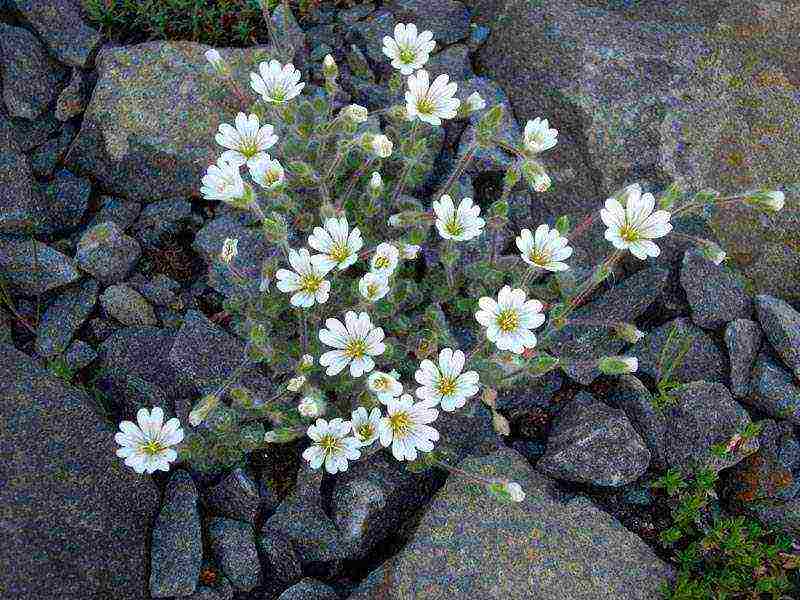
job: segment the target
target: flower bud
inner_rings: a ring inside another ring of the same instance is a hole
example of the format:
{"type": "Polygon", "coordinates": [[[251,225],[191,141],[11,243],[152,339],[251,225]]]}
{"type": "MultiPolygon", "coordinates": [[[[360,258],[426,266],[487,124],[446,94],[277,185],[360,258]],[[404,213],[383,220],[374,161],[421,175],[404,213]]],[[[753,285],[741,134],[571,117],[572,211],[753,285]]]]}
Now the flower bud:
{"type": "Polygon", "coordinates": [[[222,262],[226,264],[230,264],[238,254],[238,239],[226,238],[223,243],[223,246],[219,257],[222,262]]]}
{"type": "Polygon", "coordinates": [[[195,427],[204,421],[207,417],[216,407],[219,403],[219,397],[214,394],[208,394],[203,397],[193,409],[190,413],[188,419],[190,424],[195,427]]]}
{"type": "Polygon", "coordinates": [[[706,241],[700,245],[700,249],[704,257],[718,266],[726,259],[727,255],[725,251],[720,246],[713,242],[710,241],[706,241]]]}
{"type": "Polygon", "coordinates": [[[294,392],[299,391],[305,383],[307,379],[302,374],[298,376],[290,379],[287,385],[287,390],[294,392]]]}
{"type": "Polygon", "coordinates": [[[762,191],[754,192],[745,198],[745,202],[750,205],[766,209],[772,211],[779,211],[783,209],[785,202],[785,194],[781,191],[768,191],[764,190],[762,191]]]}
{"type": "Polygon", "coordinates": [[[318,395],[308,395],[303,398],[298,405],[297,409],[301,416],[308,418],[315,418],[324,414],[326,409],[324,401],[318,395]]]}
{"type": "Polygon", "coordinates": [[[207,61],[211,64],[214,69],[218,74],[222,75],[227,73],[227,65],[221,56],[219,52],[215,49],[211,49],[205,52],[205,57],[207,61]]]}
{"type": "Polygon", "coordinates": [[[314,364],[314,357],[310,354],[304,354],[301,358],[300,364],[301,368],[311,368],[314,364]]]}
{"type": "Polygon", "coordinates": [[[551,180],[540,164],[533,160],[525,160],[522,165],[522,173],[529,185],[537,192],[541,193],[547,191],[551,185],[551,180]]]}
{"type": "Polygon", "coordinates": [[[323,74],[326,78],[331,79],[337,77],[339,72],[338,67],[332,55],[327,53],[323,60],[323,74]]]}
{"type": "Polygon", "coordinates": [[[381,176],[379,172],[373,172],[370,179],[369,185],[370,189],[373,193],[378,194],[383,190],[383,181],[381,176]]]}
{"type": "Polygon", "coordinates": [[[393,142],[386,136],[381,134],[373,137],[371,143],[371,148],[376,155],[381,158],[387,158],[392,155],[393,147],[393,142]]]}
{"type": "Polygon", "coordinates": [[[634,344],[641,340],[645,334],[633,325],[625,322],[619,322],[614,327],[614,332],[619,338],[629,343],[634,344]]]}
{"type": "Polygon", "coordinates": [[[516,502],[520,502],[524,501],[525,497],[525,493],[519,484],[515,482],[507,482],[505,488],[506,492],[508,493],[512,501],[516,502]]]}
{"type": "Polygon", "coordinates": [[[484,109],[486,106],[486,102],[478,92],[474,92],[466,99],[465,103],[469,112],[473,112],[484,109]]]}
{"type": "Polygon", "coordinates": [[[359,124],[364,122],[368,119],[369,113],[367,108],[357,104],[351,104],[342,109],[343,115],[354,123],[359,124]]]}
{"type": "Polygon", "coordinates": [[[607,356],[599,359],[597,364],[598,368],[603,374],[610,375],[617,375],[636,372],[638,369],[638,359],[635,357],[613,356],[607,356]]]}
{"type": "Polygon", "coordinates": [[[400,254],[403,259],[408,260],[414,260],[418,256],[420,249],[421,249],[419,245],[401,243],[400,248],[400,254]]]}
{"type": "Polygon", "coordinates": [[[388,225],[394,228],[398,228],[403,227],[401,214],[398,213],[390,216],[388,220],[388,225]]]}

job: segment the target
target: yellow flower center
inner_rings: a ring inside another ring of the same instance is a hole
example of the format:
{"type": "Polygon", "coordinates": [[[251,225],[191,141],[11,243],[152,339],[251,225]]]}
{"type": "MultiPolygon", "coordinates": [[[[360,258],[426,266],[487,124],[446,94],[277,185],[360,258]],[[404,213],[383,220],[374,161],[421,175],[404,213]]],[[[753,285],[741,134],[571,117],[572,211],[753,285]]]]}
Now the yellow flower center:
{"type": "Polygon", "coordinates": [[[388,257],[382,255],[376,257],[375,262],[375,266],[380,269],[387,269],[390,265],[390,261],[388,257]]]}
{"type": "Polygon", "coordinates": [[[256,155],[260,151],[254,139],[243,139],[240,147],[239,152],[247,158],[251,158],[256,155]]]}
{"type": "Polygon", "coordinates": [[[334,244],[329,253],[330,258],[338,263],[345,261],[350,255],[350,251],[346,244],[342,242],[338,242],[334,244]]]}
{"type": "Polygon", "coordinates": [[[150,440],[145,444],[140,447],[141,451],[149,455],[156,455],[164,451],[166,448],[160,441],[156,440],[150,440]]]}
{"type": "Polygon", "coordinates": [[[403,413],[396,413],[390,416],[389,420],[392,431],[395,436],[403,436],[410,430],[412,422],[407,413],[401,412],[403,413]]]}
{"type": "Polygon", "coordinates": [[[339,439],[332,435],[328,434],[323,436],[318,443],[319,447],[322,448],[326,455],[333,453],[339,449],[339,439]]]}
{"type": "Polygon", "coordinates": [[[547,254],[534,248],[529,255],[529,259],[535,264],[541,266],[547,265],[551,257],[547,254]]]}
{"type": "Polygon", "coordinates": [[[271,97],[272,100],[279,103],[284,102],[286,97],[286,92],[281,88],[272,90],[271,97]]]}
{"type": "Polygon", "coordinates": [[[429,115],[433,113],[435,106],[433,102],[426,97],[419,100],[417,104],[417,109],[419,113],[425,115],[429,115]]]}
{"type": "Polygon", "coordinates": [[[442,396],[449,396],[453,394],[456,390],[456,382],[455,378],[451,377],[444,377],[437,383],[437,389],[442,396]]]}
{"type": "Polygon", "coordinates": [[[352,340],[348,341],[345,347],[344,351],[346,356],[351,359],[357,359],[362,358],[366,355],[367,347],[366,343],[362,340],[352,340]]]}
{"type": "Polygon", "coordinates": [[[503,333],[509,333],[515,331],[519,325],[519,315],[517,311],[512,309],[506,309],[501,311],[497,318],[497,325],[503,333]]]}
{"type": "Polygon", "coordinates": [[[372,298],[376,296],[378,292],[378,287],[377,285],[373,283],[374,284],[368,284],[367,287],[367,293],[370,298],[372,298]]]}
{"type": "Polygon", "coordinates": [[[280,173],[277,169],[273,169],[269,168],[271,169],[266,170],[263,176],[264,183],[268,186],[274,185],[280,181],[280,173]]]}
{"type": "Polygon", "coordinates": [[[358,428],[357,433],[358,436],[361,441],[365,441],[373,437],[375,431],[373,426],[369,423],[365,423],[358,428]]]}
{"type": "Polygon", "coordinates": [[[402,49],[399,55],[401,62],[408,64],[413,62],[416,57],[416,53],[408,48],[404,48],[406,49],[402,49]]]}
{"type": "Polygon", "coordinates": [[[315,294],[319,290],[322,283],[322,278],[315,274],[306,274],[301,276],[300,281],[300,290],[306,293],[315,294]]]}
{"type": "Polygon", "coordinates": [[[636,229],[629,225],[625,223],[620,229],[619,236],[625,241],[630,243],[638,241],[640,238],[640,234],[636,229]]]}
{"type": "Polygon", "coordinates": [[[373,384],[376,390],[382,391],[388,388],[388,384],[389,382],[387,378],[383,377],[379,377],[374,380],[373,384]]]}
{"type": "Polygon", "coordinates": [[[462,235],[464,229],[462,225],[455,215],[445,223],[445,231],[450,235],[454,236],[458,236],[462,235]]]}

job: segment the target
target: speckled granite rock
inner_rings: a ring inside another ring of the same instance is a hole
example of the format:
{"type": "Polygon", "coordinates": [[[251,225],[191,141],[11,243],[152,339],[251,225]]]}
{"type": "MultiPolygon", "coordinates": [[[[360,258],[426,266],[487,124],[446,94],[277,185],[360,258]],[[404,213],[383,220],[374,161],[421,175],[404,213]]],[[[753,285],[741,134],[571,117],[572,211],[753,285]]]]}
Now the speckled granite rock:
{"type": "Polygon", "coordinates": [[[794,309],[787,303],[771,296],[759,295],[756,299],[756,306],[759,321],[765,334],[771,345],[780,356],[785,364],[793,371],[796,378],[800,382],[800,313],[794,309]]]}
{"type": "Polygon", "coordinates": [[[0,488],[0,503],[3,507],[3,560],[14,564],[14,569],[0,569],[0,587],[12,598],[113,598],[117,600],[144,600],[149,597],[146,588],[148,523],[152,522],[158,509],[158,491],[150,479],[138,476],[116,457],[113,432],[92,409],[92,400],[39,367],[31,359],[7,345],[0,344],[0,433],[5,483],[0,488]]]}
{"type": "MultiPolygon", "coordinates": [[[[199,195],[202,177],[208,165],[214,163],[220,152],[213,137],[220,122],[231,120],[239,108],[203,56],[208,46],[186,42],[153,42],[105,50],[98,56],[98,81],[84,116],[82,127],[67,161],[69,167],[89,174],[109,194],[148,203],[169,197],[199,195]]],[[[223,49],[222,53],[240,81],[247,81],[257,48],[243,49],[223,49]]]]}
{"type": "Polygon", "coordinates": [[[757,323],[746,319],[738,319],[729,323],[726,327],[724,337],[728,352],[730,368],[731,391],[736,398],[741,398],[747,395],[750,391],[751,372],[764,338],[762,330],[757,323]]]}
{"type": "Polygon", "coordinates": [[[124,325],[131,326],[155,326],[157,322],[152,306],[138,293],[126,285],[122,284],[117,284],[108,287],[100,297],[100,302],[106,313],[124,325]]]}
{"type": "Polygon", "coordinates": [[[117,224],[111,220],[93,226],[84,233],[77,246],[76,259],[81,268],[85,271],[92,274],[102,282],[108,284],[121,282],[127,277],[141,255],[141,249],[137,241],[123,233],[117,224]]]}
{"type": "Polygon", "coordinates": [[[88,279],[67,289],[50,304],[43,314],[37,333],[36,350],[39,355],[46,357],[62,354],[67,348],[73,336],[81,326],[94,308],[97,300],[98,287],[97,282],[92,279],[88,279]]]}
{"type": "Polygon", "coordinates": [[[686,252],[681,269],[681,284],[686,293],[692,312],[692,320],[698,325],[707,329],[718,329],[728,322],[738,318],[751,318],[753,311],[753,302],[746,292],[742,280],[726,265],[717,265],[705,258],[699,250],[691,249],[686,252]]]}
{"type": "Polygon", "coordinates": [[[431,30],[438,49],[467,38],[469,32],[470,12],[463,3],[456,0],[393,0],[385,5],[395,16],[397,22],[404,23],[416,22],[422,14],[426,15],[424,24],[419,24],[420,30],[431,30]]]}
{"type": "Polygon", "coordinates": [[[339,597],[334,589],[317,580],[309,578],[306,578],[286,590],[279,596],[278,600],[337,600],[339,597]]]}
{"type": "Polygon", "coordinates": [[[257,554],[252,525],[228,519],[216,518],[209,523],[209,537],[213,556],[235,589],[242,591],[249,591],[258,586],[261,581],[260,565],[257,554]]]}
{"type": "Polygon", "coordinates": [[[643,541],[585,498],[579,496],[564,505],[552,489],[552,482],[532,469],[523,458],[509,450],[461,462],[460,468],[489,477],[502,477],[518,481],[528,496],[521,504],[503,504],[492,501],[483,488],[452,474],[428,507],[411,541],[400,553],[373,572],[351,596],[351,600],[410,600],[418,597],[423,588],[426,600],[465,598],[547,600],[596,600],[600,598],[624,598],[628,600],[648,600],[656,595],[659,586],[674,575],[670,566],[661,561],[643,541]]]}
{"type": "Polygon", "coordinates": [[[72,260],[60,252],[45,244],[30,239],[24,240],[5,239],[0,238],[0,272],[14,287],[15,292],[25,295],[37,295],[53,289],[59,288],[78,280],[80,276],[72,260]]]}
{"type": "Polygon", "coordinates": [[[741,400],[746,403],[777,419],[787,420],[796,425],[800,426],[800,387],[790,371],[763,350],[755,361],[751,377],[750,394],[741,400]]]}
{"type": "Polygon", "coordinates": [[[666,469],[666,455],[665,440],[668,423],[663,412],[655,408],[653,396],[642,382],[633,375],[623,375],[618,378],[608,396],[609,403],[622,409],[626,414],[634,428],[641,436],[651,453],[652,465],[658,469],[666,469]]]}

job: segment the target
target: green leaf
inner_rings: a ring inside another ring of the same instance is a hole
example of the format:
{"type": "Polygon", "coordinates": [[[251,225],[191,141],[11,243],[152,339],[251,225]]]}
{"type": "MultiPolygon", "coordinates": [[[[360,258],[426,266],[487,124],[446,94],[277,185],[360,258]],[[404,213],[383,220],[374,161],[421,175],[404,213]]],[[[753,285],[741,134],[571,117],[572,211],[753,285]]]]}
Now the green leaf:
{"type": "Polygon", "coordinates": [[[563,215],[558,217],[555,223],[555,228],[561,236],[567,236],[570,230],[571,225],[570,223],[570,219],[568,215],[563,215]]]}

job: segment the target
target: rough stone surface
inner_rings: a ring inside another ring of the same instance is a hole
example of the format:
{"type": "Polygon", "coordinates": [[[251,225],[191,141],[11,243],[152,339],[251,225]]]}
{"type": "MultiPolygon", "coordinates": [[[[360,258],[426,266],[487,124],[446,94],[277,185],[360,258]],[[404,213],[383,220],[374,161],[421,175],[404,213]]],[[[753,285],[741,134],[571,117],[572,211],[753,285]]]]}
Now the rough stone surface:
{"type": "Polygon", "coordinates": [[[339,597],[334,589],[317,580],[309,578],[306,578],[286,590],[279,596],[278,600],[337,600],[339,597]]]}
{"type": "Polygon", "coordinates": [[[742,281],[726,265],[717,265],[705,258],[699,250],[693,249],[686,252],[681,269],[681,284],[686,293],[692,312],[692,320],[699,326],[709,329],[717,329],[736,318],[751,318],[753,311],[753,304],[746,292],[742,281]]]}
{"type": "Polygon", "coordinates": [[[56,96],[58,92],[57,87],[65,75],[63,68],[50,58],[35,36],[27,30],[0,23],[0,69],[3,84],[2,88],[4,101],[10,116],[33,120],[39,117],[56,96]]]}
{"type": "Polygon", "coordinates": [[[78,280],[80,276],[72,260],[60,252],[45,244],[30,239],[24,240],[5,239],[0,238],[0,272],[19,294],[32,296],[62,287],[78,280]]]}
{"type": "Polygon", "coordinates": [[[87,84],[83,72],[78,68],[73,69],[71,78],[66,87],[62,90],[57,99],[56,106],[55,115],[58,120],[63,122],[72,119],[80,114],[85,110],[88,100],[88,96],[86,92],[87,84]]]}
{"type": "Polygon", "coordinates": [[[34,180],[29,161],[21,152],[16,144],[9,143],[4,146],[0,139],[0,189],[0,233],[17,234],[38,233],[44,229],[42,225],[46,220],[46,216],[40,193],[39,187],[34,180]]]}
{"type": "Polygon", "coordinates": [[[81,340],[75,340],[67,349],[64,355],[64,359],[68,368],[76,372],[86,367],[97,359],[98,355],[96,351],[88,344],[81,340]]]}
{"type": "MultiPolygon", "coordinates": [[[[82,127],[67,161],[68,165],[88,174],[109,194],[139,201],[150,202],[177,196],[197,196],[207,166],[214,163],[220,151],[213,138],[219,124],[232,119],[231,115],[238,109],[203,54],[209,47],[189,42],[152,42],[128,47],[110,48],[101,52],[98,58],[98,81],[83,120],[82,127]]],[[[225,49],[220,51],[239,81],[247,81],[257,48],[225,49]]]]}
{"type": "Polygon", "coordinates": [[[367,56],[377,68],[388,74],[391,66],[386,64],[386,58],[382,51],[382,41],[384,36],[393,36],[396,22],[392,13],[382,9],[371,14],[365,19],[354,24],[350,29],[350,36],[365,52],[367,56]]]}
{"type": "Polygon", "coordinates": [[[264,528],[258,537],[257,544],[262,562],[262,567],[269,586],[284,590],[303,577],[302,562],[298,554],[295,550],[290,539],[280,532],[274,529],[264,528]]]}
{"type": "MultiPolygon", "coordinates": [[[[48,179],[54,175],[56,169],[62,160],[77,132],[77,127],[70,123],[66,123],[62,128],[61,133],[55,138],[50,139],[36,149],[30,157],[30,164],[33,174],[40,179],[48,179]]],[[[69,172],[63,172],[59,174],[60,178],[65,178],[69,172]]],[[[73,176],[72,179],[79,182],[84,181],[73,176]]],[[[81,210],[85,211],[86,206],[84,204],[81,210]]],[[[74,208],[69,214],[77,212],[74,208]]],[[[90,190],[88,180],[86,183],[90,190]]]]}
{"type": "Polygon", "coordinates": [[[131,326],[155,326],[157,322],[152,306],[138,293],[126,285],[122,284],[117,284],[108,287],[100,297],[100,302],[106,313],[124,325],[131,326]]]}
{"type": "Polygon", "coordinates": [[[101,196],[99,209],[86,229],[89,230],[100,223],[109,222],[115,223],[121,231],[126,231],[136,220],[141,210],[141,206],[139,203],[109,196],[101,196]]]}
{"type": "Polygon", "coordinates": [[[658,377],[659,358],[674,326],[675,334],[669,348],[664,351],[665,363],[671,361],[676,355],[682,341],[688,337],[692,338],[691,344],[680,365],[672,371],[672,379],[680,383],[687,383],[698,380],[726,383],[728,369],[724,353],[712,338],[688,319],[677,318],[648,333],[631,351],[639,359],[639,371],[654,378],[658,377]]]}
{"type": "Polygon", "coordinates": [[[240,591],[249,591],[258,586],[261,581],[260,565],[257,554],[252,525],[233,520],[217,518],[211,521],[208,527],[209,537],[212,553],[219,566],[234,588],[240,591]]]}
{"type": "Polygon", "coordinates": [[[47,357],[62,354],[67,348],[72,338],[88,317],[96,305],[98,290],[97,282],[89,279],[81,283],[64,290],[47,308],[43,315],[37,331],[36,346],[36,351],[40,356],[47,357]]]}
{"type": "Polygon", "coordinates": [[[88,207],[91,193],[91,185],[88,180],[74,176],[69,171],[63,170],[56,174],[54,180],[43,186],[43,199],[47,204],[47,211],[49,215],[48,232],[58,232],[73,229],[79,224],[88,207]]]}
{"type": "Polygon", "coordinates": [[[650,451],[652,464],[655,469],[666,469],[666,439],[667,421],[663,413],[655,408],[654,400],[651,394],[641,381],[632,375],[623,375],[618,378],[609,395],[609,402],[624,411],[634,428],[641,436],[650,451]]]}
{"type": "MultiPolygon", "coordinates": [[[[589,304],[576,310],[573,314],[575,320],[610,322],[615,321],[632,322],[646,311],[657,299],[663,290],[669,275],[668,271],[654,267],[639,272],[626,279],[589,304]]],[[[578,323],[565,326],[555,338],[557,346],[565,356],[581,357],[581,360],[619,354],[626,342],[610,333],[609,327],[578,323]]],[[[568,366],[567,372],[570,377],[582,384],[587,385],[601,374],[594,365],[577,364],[568,366]]],[[[638,353],[638,345],[634,348],[638,353]]]]}
{"type": "Polygon", "coordinates": [[[672,569],[658,558],[645,543],[584,497],[578,497],[565,504],[552,492],[552,481],[532,470],[525,460],[511,450],[504,450],[493,455],[465,460],[459,467],[485,477],[503,477],[519,482],[528,496],[522,503],[506,504],[487,502],[486,489],[452,474],[428,507],[409,544],[395,557],[374,571],[352,596],[351,600],[410,600],[418,597],[422,585],[427,600],[462,598],[549,600],[595,600],[599,598],[624,598],[628,600],[645,600],[655,596],[660,585],[673,576],[672,569]]]}
{"type": "Polygon", "coordinates": [[[256,482],[242,468],[237,468],[229,473],[222,481],[205,491],[203,495],[204,504],[214,514],[224,517],[254,524],[261,504],[261,500],[256,482]]]}
{"type": "Polygon", "coordinates": [[[433,39],[437,41],[437,49],[465,39],[469,34],[470,12],[463,3],[455,0],[436,0],[432,1],[418,0],[392,0],[386,7],[393,12],[398,23],[410,23],[419,20],[420,15],[425,15],[424,28],[420,24],[421,29],[433,31],[433,39]]]}
{"type": "Polygon", "coordinates": [[[81,4],[72,0],[10,0],[39,34],[59,61],[68,65],[83,68],[90,67],[94,52],[101,42],[101,35],[83,20],[81,4]]]}
{"type": "MultiPolygon", "coordinates": [[[[725,386],[721,384],[702,381],[695,381],[672,392],[673,401],[667,409],[666,459],[670,467],[677,467],[687,471],[695,467],[709,467],[719,471],[739,462],[747,452],[743,449],[721,458],[711,452],[711,446],[717,444],[726,444],[750,422],[750,418],[745,410],[733,399],[725,386]]],[[[758,449],[757,441],[751,441],[749,449],[758,449]]]]}
{"type": "Polygon", "coordinates": [[[108,284],[121,282],[126,278],[138,260],[141,254],[141,249],[136,240],[124,234],[113,221],[97,224],[86,232],[79,241],[76,254],[76,260],[82,269],[92,274],[102,282],[108,284]]]}
{"type": "Polygon", "coordinates": [[[191,205],[187,200],[180,198],[173,198],[150,204],[144,207],[134,228],[135,235],[147,247],[160,247],[164,245],[161,239],[166,239],[168,243],[175,243],[169,241],[184,229],[185,224],[191,219],[191,205]]]}
{"type": "Polygon", "coordinates": [[[0,442],[3,454],[4,485],[0,487],[0,503],[3,507],[3,560],[15,567],[0,570],[0,588],[14,598],[113,598],[121,600],[146,600],[146,579],[142,574],[147,572],[147,523],[151,523],[158,509],[158,492],[150,479],[138,476],[117,458],[113,432],[91,408],[92,402],[85,394],[67,385],[38,366],[28,357],[10,346],[0,344],[0,442]]]}
{"type": "Polygon", "coordinates": [[[796,378],[800,382],[800,314],[787,303],[777,298],[759,294],[756,298],[756,307],[759,321],[766,336],[772,346],[780,356],[785,364],[794,372],[796,378]]]}
{"type": "Polygon", "coordinates": [[[618,487],[634,481],[647,470],[650,460],[650,451],[623,412],[596,401],[592,396],[581,392],[573,401],[564,406],[555,420],[547,442],[547,452],[537,464],[537,468],[546,474],[557,479],[608,487],[618,487]]]}
{"type": "Polygon", "coordinates": [[[728,352],[730,364],[730,373],[731,391],[735,398],[742,398],[750,392],[750,386],[751,374],[755,360],[762,345],[764,336],[762,331],[758,324],[746,319],[738,319],[729,323],[726,327],[724,337],[728,352]]]}
{"type": "Polygon", "coordinates": [[[753,406],[775,418],[787,420],[796,425],[800,425],[800,386],[789,371],[782,365],[762,350],[755,362],[751,378],[750,395],[742,400],[749,405],[753,406]]]}
{"type": "Polygon", "coordinates": [[[190,475],[185,471],[179,470],[172,475],[167,486],[164,502],[154,526],[152,536],[150,583],[150,593],[155,598],[191,595],[196,589],[203,557],[202,544],[202,536],[197,491],[190,475]]]}

